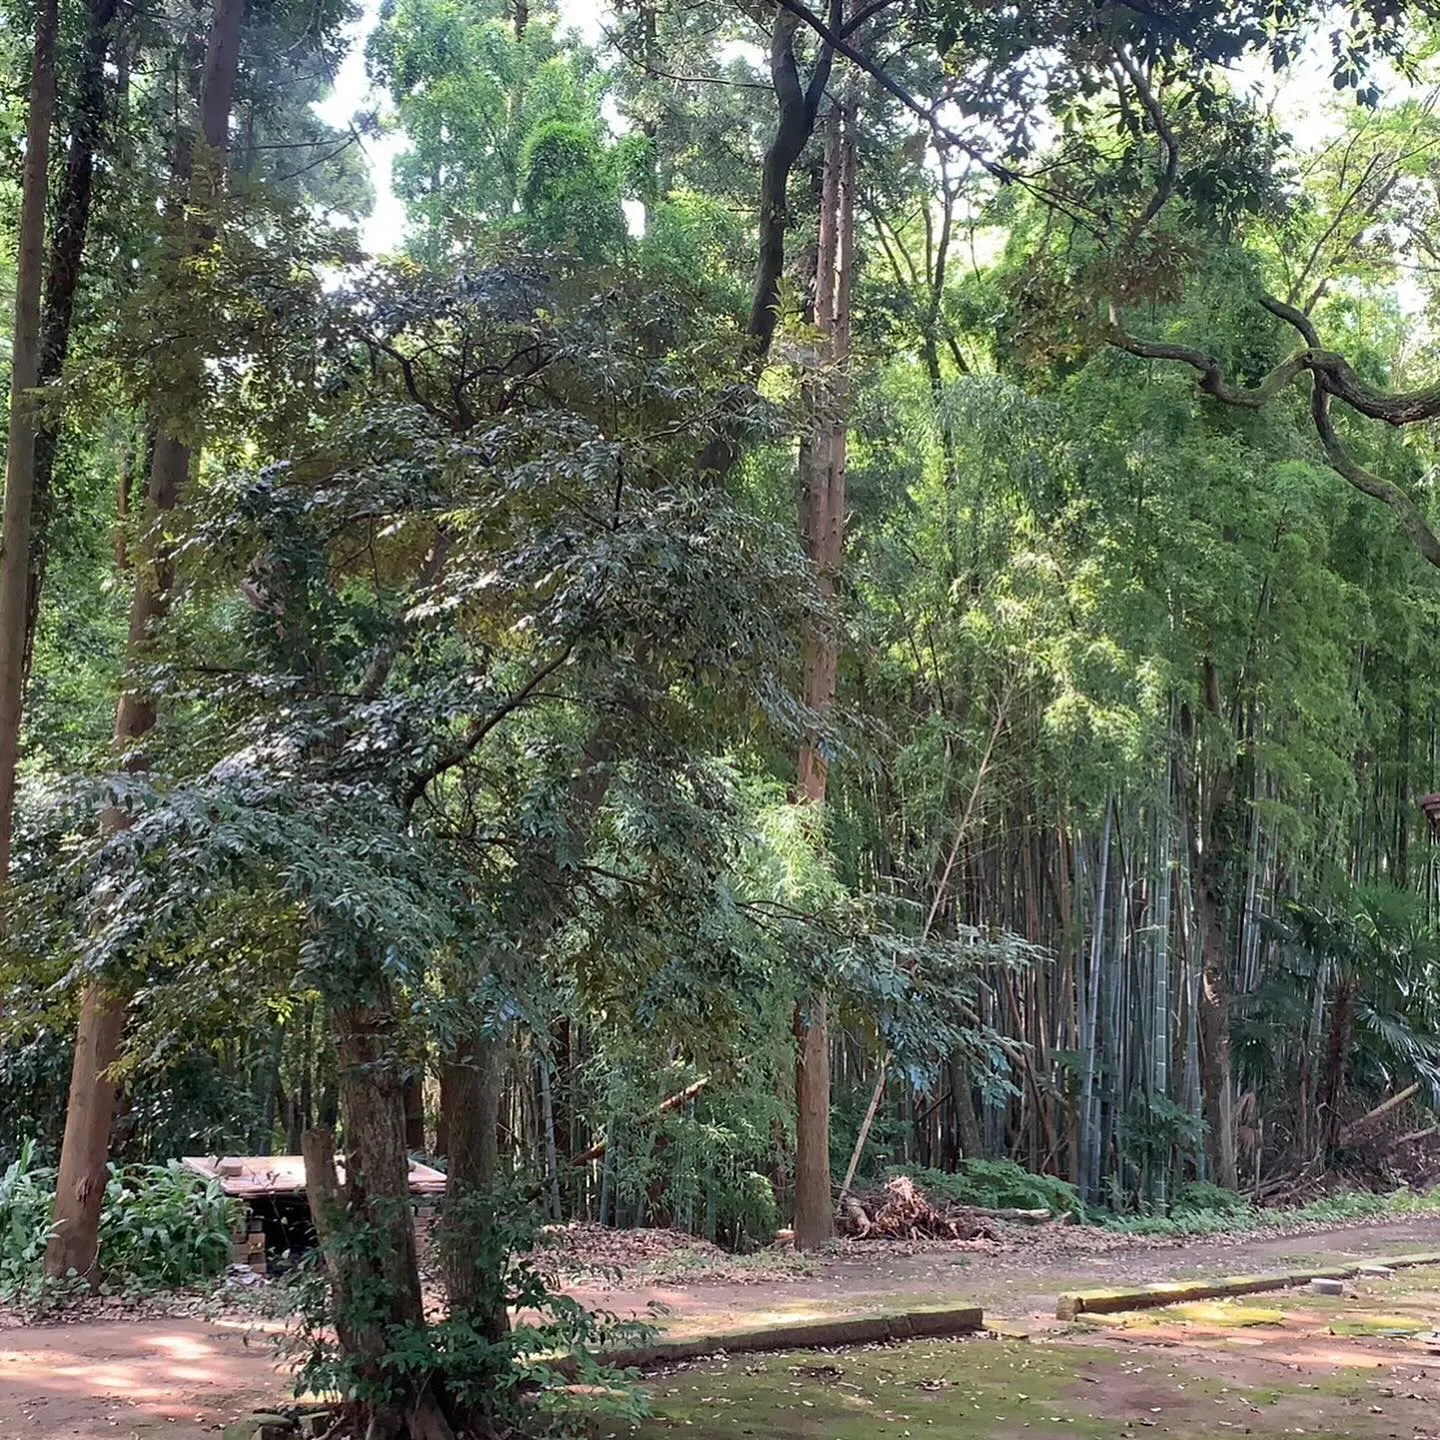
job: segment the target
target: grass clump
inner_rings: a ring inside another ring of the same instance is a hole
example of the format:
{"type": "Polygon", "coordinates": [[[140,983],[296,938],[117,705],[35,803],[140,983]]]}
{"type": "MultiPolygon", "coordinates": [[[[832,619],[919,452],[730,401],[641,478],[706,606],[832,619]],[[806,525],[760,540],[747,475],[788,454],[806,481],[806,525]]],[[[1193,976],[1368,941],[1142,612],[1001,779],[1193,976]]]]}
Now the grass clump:
{"type": "Polygon", "coordinates": [[[1363,1219],[1388,1219],[1440,1210],[1440,1195],[1426,1196],[1404,1189],[1386,1194],[1364,1191],[1342,1190],[1299,1207],[1265,1209],[1257,1207],[1244,1197],[1205,1182],[1194,1182],[1180,1188],[1168,1215],[1108,1216],[1103,1222],[1107,1229],[1131,1235],[1188,1238],[1283,1231],[1314,1226],[1342,1224],[1363,1219]]]}

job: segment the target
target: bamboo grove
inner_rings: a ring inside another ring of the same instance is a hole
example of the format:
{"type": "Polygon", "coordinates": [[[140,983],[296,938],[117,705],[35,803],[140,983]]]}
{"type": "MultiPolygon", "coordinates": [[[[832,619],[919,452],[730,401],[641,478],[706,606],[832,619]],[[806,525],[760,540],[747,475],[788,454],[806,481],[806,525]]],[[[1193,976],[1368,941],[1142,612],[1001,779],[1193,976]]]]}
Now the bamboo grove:
{"type": "MultiPolygon", "coordinates": [[[[388,0],[381,6],[39,4],[5,11],[4,225],[15,293],[0,630],[0,870],[6,871],[0,1161],[37,1153],[58,1170],[47,1274],[94,1281],[106,1163],[190,1154],[304,1153],[335,1348],[308,1379],[347,1389],[374,1437],[499,1433],[523,1348],[508,1313],[547,1298],[523,1257],[538,1219],[676,1226],[744,1248],[790,1226],[801,1249],[830,1239],[838,1197],[895,1166],[1009,1165],[1066,1182],[1096,1212],[1163,1214],[1181,1186],[1203,1181],[1262,1200],[1332,1174],[1389,1180],[1357,1121],[1440,1108],[1440,875],[1428,812],[1437,772],[1436,279],[1440,239],[1439,18],[1429,4],[1185,3],[622,3],[549,9],[488,0],[388,0]],[[440,1247],[446,1318],[426,1312],[405,1190],[407,1153],[447,1170],[440,1247]]],[[[548,1337],[569,1345],[595,1333],[561,1306],[548,1337]]]]}

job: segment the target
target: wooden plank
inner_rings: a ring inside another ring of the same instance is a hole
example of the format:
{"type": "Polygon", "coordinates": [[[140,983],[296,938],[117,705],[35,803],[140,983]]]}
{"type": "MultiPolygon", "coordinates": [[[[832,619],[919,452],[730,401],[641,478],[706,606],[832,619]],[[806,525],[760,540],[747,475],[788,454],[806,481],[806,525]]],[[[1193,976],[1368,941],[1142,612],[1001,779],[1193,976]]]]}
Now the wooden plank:
{"type": "Polygon", "coordinates": [[[1313,1279],[1349,1279],[1357,1275],[1362,1264],[1382,1263],[1391,1269],[1440,1264],[1440,1253],[1426,1252],[1412,1255],[1384,1256],[1332,1266],[1253,1275],[1171,1282],[1143,1286],[1067,1293],[1057,1297],[1056,1317],[1062,1320],[1073,1320],[1083,1314],[1099,1314],[1159,1307],[1171,1304],[1257,1293],[1306,1285],[1313,1279]]]}
{"type": "MultiPolygon", "coordinates": [[[[648,1345],[598,1353],[595,1357],[599,1363],[621,1369],[648,1369],[717,1355],[841,1347],[919,1338],[940,1338],[971,1333],[984,1329],[982,1309],[972,1306],[944,1306],[868,1315],[827,1318],[679,1339],[660,1339],[648,1345]]],[[[562,1376],[573,1377],[579,1370],[574,1356],[544,1362],[562,1376]]]]}

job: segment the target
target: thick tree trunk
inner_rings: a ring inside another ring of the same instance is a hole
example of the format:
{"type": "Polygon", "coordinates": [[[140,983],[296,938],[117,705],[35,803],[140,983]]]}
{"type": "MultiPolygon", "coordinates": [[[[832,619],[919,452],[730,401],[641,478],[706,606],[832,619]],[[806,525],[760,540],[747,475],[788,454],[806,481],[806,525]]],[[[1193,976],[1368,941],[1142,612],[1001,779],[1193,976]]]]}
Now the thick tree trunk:
{"type": "Polygon", "coordinates": [[[830,1067],[826,1001],[823,993],[813,992],[806,1003],[797,1009],[796,1124],[794,1248],[804,1251],[821,1247],[834,1237],[834,1208],[829,1147],[830,1129],[830,1067]]]}
{"type": "Polygon", "coordinates": [[[34,515],[37,388],[41,377],[41,305],[44,273],[49,141],[55,113],[55,54],[58,31],[58,0],[41,0],[37,7],[19,227],[9,421],[0,558],[0,887],[8,885],[24,684],[30,550],[34,515]]]}
{"type": "MultiPolygon", "coordinates": [[[[838,108],[827,121],[816,281],[815,322],[823,338],[817,370],[806,386],[812,417],[811,436],[802,456],[803,532],[808,552],[817,569],[821,592],[832,605],[837,601],[844,551],[848,393],[844,376],[849,353],[849,293],[853,256],[854,147],[838,108]]],[[[834,1236],[834,1216],[829,1153],[830,1085],[826,1005],[823,991],[815,990],[797,1009],[795,1246],[799,1249],[817,1248],[834,1236]]],[[[837,687],[838,637],[831,618],[810,629],[804,644],[804,696],[807,707],[821,717],[833,707],[837,687]]],[[[827,790],[827,767],[819,737],[811,737],[800,747],[797,782],[803,802],[823,805],[827,790]]]]}
{"type": "Polygon", "coordinates": [[[346,1172],[342,1226],[350,1239],[363,1235],[361,1243],[333,1247],[327,1256],[336,1284],[335,1323],[342,1342],[367,1390],[391,1397],[373,1404],[368,1433],[377,1440],[406,1436],[419,1440],[448,1440],[453,1433],[427,1377],[398,1373],[387,1364],[396,1327],[422,1328],[424,1323],[409,1187],[409,1163],[405,1140],[404,1079],[393,999],[384,993],[374,1004],[335,1008],[331,1020],[337,1053],[346,1172]]]}
{"type": "Polygon", "coordinates": [[[1230,1189],[1238,1189],[1238,1169],[1230,1040],[1228,947],[1221,899],[1204,873],[1203,860],[1199,899],[1202,958],[1200,1013],[1202,1084],[1206,1114],[1208,1153],[1214,1182],[1230,1189]]]}
{"type": "Polygon", "coordinates": [[[951,1057],[948,1065],[952,1099],[955,1110],[957,1134],[961,1156],[967,1159],[982,1158],[984,1151],[983,1138],[978,1114],[975,1107],[969,1068],[963,1056],[958,1054],[951,1057]]]}
{"type": "MultiPolygon", "coordinates": [[[[1238,1189],[1238,1172],[1229,1001],[1232,950],[1227,923],[1227,876],[1230,811],[1236,790],[1236,763],[1233,748],[1215,765],[1208,789],[1198,777],[1190,800],[1187,839],[1194,885],[1201,967],[1198,1020],[1202,1095],[1207,1127],[1207,1150],[1213,1182],[1230,1189],[1238,1189]]],[[[1228,726],[1218,673],[1211,657],[1202,660],[1201,687],[1205,708],[1216,728],[1228,726]]],[[[1202,747],[1189,711],[1182,708],[1182,731],[1196,740],[1194,764],[1197,777],[1203,774],[1200,757],[1202,747]]]]}
{"type": "MultiPolygon", "coordinates": [[[[47,1250],[46,1273],[55,1276],[66,1273],[65,1254],[89,1257],[88,1271],[98,1245],[98,1206],[92,1214],[81,1198],[104,1186],[114,1094],[103,1076],[101,1047],[76,1045],[60,1170],[73,1182],[56,1190],[55,1225],[66,1241],[47,1250]],[[76,1099],[93,1089],[95,1098],[76,1105],[76,1099]]],[[[237,74],[244,0],[215,0],[202,78],[201,133],[189,162],[191,194],[201,205],[213,201],[222,184],[227,133],[237,74]]],[[[173,563],[162,542],[148,564],[136,564],[126,654],[131,666],[151,652],[156,627],[169,610],[173,563]]],[[[152,534],[160,530],[155,521],[174,509],[192,466],[192,452],[187,445],[162,431],[155,441],[147,499],[152,534]]],[[[144,758],[136,746],[155,724],[155,699],[127,688],[117,706],[114,741],[128,768],[143,768],[144,758]]],[[[114,1040],[109,1065],[118,1051],[124,1008],[124,999],[91,985],[82,999],[82,1023],[91,1010],[94,1034],[114,1040]]],[[[110,807],[102,817],[102,829],[112,834],[129,824],[126,813],[110,807]]],[[[204,240],[202,231],[187,237],[186,249],[193,249],[204,240]]]]}
{"type": "Polygon", "coordinates": [[[91,983],[82,995],[57,1187],[54,1230],[46,1248],[45,1273],[53,1278],[75,1274],[93,1284],[97,1278],[98,1227],[107,1178],[108,1147],[117,1089],[107,1073],[119,1055],[125,1003],[91,983]]]}
{"type": "Polygon", "coordinates": [[[493,1343],[508,1332],[509,1320],[505,1305],[504,1268],[507,1257],[499,1251],[495,1231],[495,1194],[498,1175],[498,1123],[505,1055],[503,1040],[480,1035],[442,1062],[442,1085],[445,1101],[449,1164],[442,1241],[445,1277],[452,1313],[469,1317],[493,1343]]]}
{"type": "MultiPolygon", "coordinates": [[[[61,379],[68,356],[74,312],[91,215],[96,154],[100,147],[107,108],[106,65],[116,27],[117,0],[90,0],[87,29],[71,110],[65,168],[55,207],[45,286],[39,383],[48,387],[61,379]]],[[[35,444],[34,520],[30,550],[24,671],[28,681],[48,559],[50,527],[54,509],[53,479],[62,419],[53,410],[42,417],[35,444]]]]}
{"type": "MultiPolygon", "coordinates": [[[[378,1321],[373,1307],[381,1289],[369,1265],[347,1241],[355,1232],[356,1203],[364,1204],[368,1194],[363,1182],[357,1187],[348,1174],[344,1184],[338,1178],[333,1130],[323,1127],[307,1130],[300,1141],[305,1164],[307,1202],[329,1275],[337,1340],[348,1355],[357,1356],[368,1351],[383,1356],[386,1344],[383,1321],[378,1321]]],[[[381,1402],[350,1402],[350,1409],[366,1440],[454,1440],[454,1433],[437,1400],[425,1390],[417,1397],[401,1397],[381,1402]]],[[[384,1393],[392,1388],[393,1376],[387,1375],[383,1363],[376,1363],[374,1384],[384,1393]]],[[[358,1251],[374,1250],[368,1240],[358,1251]]]]}

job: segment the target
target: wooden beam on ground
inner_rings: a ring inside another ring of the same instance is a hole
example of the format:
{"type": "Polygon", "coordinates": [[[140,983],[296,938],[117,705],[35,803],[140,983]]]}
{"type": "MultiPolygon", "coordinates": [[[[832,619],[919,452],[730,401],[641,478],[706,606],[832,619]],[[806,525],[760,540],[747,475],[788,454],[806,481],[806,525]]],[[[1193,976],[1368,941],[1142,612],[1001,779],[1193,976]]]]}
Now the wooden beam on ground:
{"type": "Polygon", "coordinates": [[[1204,1280],[1169,1282],[1136,1287],[1066,1293],[1057,1298],[1056,1317],[1062,1320],[1074,1320],[1083,1315],[1144,1309],[1208,1299],[1222,1298],[1297,1287],[1316,1279],[1347,1279],[1355,1277],[1364,1265],[1381,1264],[1391,1268],[1400,1268],[1440,1264],[1440,1252],[1395,1256],[1376,1256],[1364,1261],[1347,1262],[1336,1266],[1204,1280]]]}
{"type": "MultiPolygon", "coordinates": [[[[941,1338],[977,1332],[984,1328],[982,1309],[974,1306],[920,1307],[902,1312],[829,1318],[681,1339],[660,1339],[650,1344],[596,1354],[595,1359],[607,1366],[645,1370],[718,1355],[827,1348],[927,1338],[941,1338]]],[[[564,1377],[579,1372],[575,1357],[562,1357],[546,1363],[564,1377]]]]}

